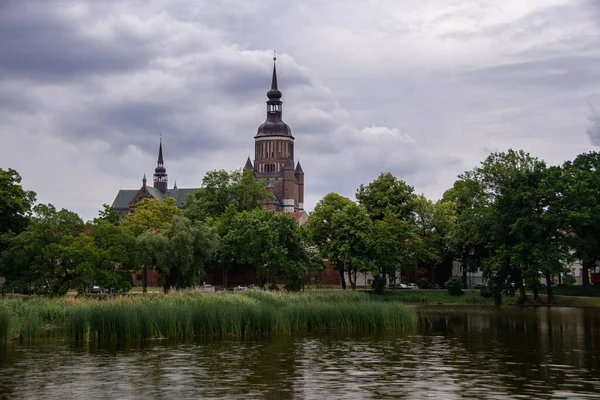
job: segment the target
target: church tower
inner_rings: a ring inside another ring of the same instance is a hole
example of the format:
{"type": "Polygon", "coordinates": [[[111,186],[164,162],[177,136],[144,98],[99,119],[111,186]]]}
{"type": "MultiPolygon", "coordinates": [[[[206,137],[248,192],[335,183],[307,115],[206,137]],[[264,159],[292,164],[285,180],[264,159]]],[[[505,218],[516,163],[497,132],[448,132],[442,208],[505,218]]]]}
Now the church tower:
{"type": "Polygon", "coordinates": [[[162,139],[160,139],[159,150],[158,158],[153,179],[154,183],[154,188],[158,189],[164,195],[167,191],[168,178],[167,176],[166,169],[164,166],[162,144],[162,139]]]}
{"type": "Polygon", "coordinates": [[[275,196],[275,210],[289,212],[299,211],[303,210],[304,184],[304,174],[300,166],[294,169],[294,139],[290,128],[282,119],[282,93],[278,88],[276,68],[276,57],[273,57],[274,63],[271,87],[267,94],[267,115],[266,120],[258,129],[255,139],[255,153],[254,166],[248,159],[244,168],[254,170],[255,177],[267,180],[269,187],[275,196]]]}

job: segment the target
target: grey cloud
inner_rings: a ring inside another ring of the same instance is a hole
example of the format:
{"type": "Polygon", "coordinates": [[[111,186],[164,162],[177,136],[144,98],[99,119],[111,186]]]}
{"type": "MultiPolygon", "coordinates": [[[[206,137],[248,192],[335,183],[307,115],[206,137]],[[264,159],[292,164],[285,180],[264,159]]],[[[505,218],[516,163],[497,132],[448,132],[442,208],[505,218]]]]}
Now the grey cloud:
{"type": "Polygon", "coordinates": [[[600,80],[600,71],[597,67],[600,62],[600,56],[572,56],[570,57],[558,57],[541,60],[507,64],[472,71],[462,74],[465,78],[489,85],[507,88],[513,87],[517,91],[530,89],[534,87],[539,87],[545,90],[570,90],[588,86],[590,82],[600,80]]]}
{"type": "Polygon", "coordinates": [[[595,104],[600,96],[595,99],[591,99],[587,102],[590,108],[590,114],[588,117],[589,121],[593,124],[586,129],[585,133],[589,138],[591,143],[595,146],[600,146],[600,113],[598,109],[598,104],[595,104]]]}
{"type": "Polygon", "coordinates": [[[26,79],[45,80],[71,80],[83,75],[114,72],[143,67],[149,61],[150,53],[147,47],[133,36],[124,34],[117,40],[104,43],[84,38],[72,22],[61,17],[56,11],[57,3],[49,2],[44,4],[35,2],[9,1],[2,4],[0,11],[0,72],[13,78],[18,77],[26,79]]]}

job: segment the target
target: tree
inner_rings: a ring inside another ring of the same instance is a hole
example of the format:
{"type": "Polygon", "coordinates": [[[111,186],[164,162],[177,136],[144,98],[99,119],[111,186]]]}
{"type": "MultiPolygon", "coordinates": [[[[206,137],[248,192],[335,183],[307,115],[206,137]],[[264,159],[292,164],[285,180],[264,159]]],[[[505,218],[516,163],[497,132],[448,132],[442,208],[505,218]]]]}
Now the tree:
{"type": "Polygon", "coordinates": [[[160,270],[164,264],[166,269],[167,257],[169,242],[168,238],[160,232],[151,230],[147,230],[136,237],[137,261],[138,265],[141,265],[143,277],[143,292],[147,294],[148,280],[148,270],[153,267],[154,267],[160,270]]]}
{"type": "Polygon", "coordinates": [[[334,214],[332,220],[332,234],[329,246],[331,254],[336,261],[336,263],[344,266],[344,270],[348,273],[348,277],[351,288],[356,290],[356,280],[357,272],[365,272],[372,269],[372,260],[374,255],[373,226],[365,208],[352,202],[344,207],[341,211],[334,214]]]}
{"type": "Polygon", "coordinates": [[[373,221],[373,261],[372,265],[374,280],[374,288],[375,292],[380,293],[384,290],[388,277],[391,277],[394,282],[396,281],[396,274],[399,267],[408,263],[415,259],[415,255],[419,253],[420,239],[417,234],[415,225],[409,222],[400,219],[395,215],[390,213],[386,213],[385,219],[373,221]]]}
{"type": "Polygon", "coordinates": [[[318,246],[321,256],[325,259],[339,272],[342,288],[346,290],[346,284],[344,270],[344,264],[338,260],[336,249],[332,242],[334,231],[333,221],[335,215],[343,210],[347,206],[354,203],[351,200],[336,193],[329,193],[324,198],[319,201],[310,215],[307,224],[307,228],[308,234],[312,242],[318,246]]]}
{"type": "Polygon", "coordinates": [[[556,217],[558,192],[556,181],[543,162],[522,151],[509,150],[505,153],[492,153],[475,172],[485,191],[489,204],[486,215],[488,222],[486,228],[489,232],[488,248],[490,252],[488,260],[484,265],[484,273],[495,292],[497,299],[502,291],[512,292],[514,286],[519,289],[519,302],[523,303],[527,299],[523,282],[530,279],[537,286],[540,269],[544,267],[549,287],[551,283],[550,275],[564,264],[567,254],[560,225],[556,217]]]}
{"type": "Polygon", "coordinates": [[[416,232],[420,239],[419,251],[415,255],[418,263],[430,268],[430,278],[433,283],[435,277],[435,267],[443,261],[447,256],[449,247],[448,240],[456,218],[456,213],[454,203],[450,201],[439,201],[435,203],[421,195],[414,195],[412,201],[414,210],[413,214],[416,227],[416,232]]]}
{"type": "Polygon", "coordinates": [[[367,212],[372,220],[383,219],[388,212],[396,215],[403,220],[408,220],[412,218],[413,204],[413,187],[409,186],[403,181],[398,179],[392,174],[388,172],[379,175],[379,177],[367,185],[361,184],[357,191],[356,196],[359,203],[365,207],[367,212]]]}
{"type": "Polygon", "coordinates": [[[113,207],[106,204],[102,204],[103,209],[99,211],[99,216],[94,219],[94,223],[99,223],[100,221],[104,221],[116,225],[120,224],[122,218],[116,211],[113,207]]]}
{"type": "Polygon", "coordinates": [[[172,287],[179,289],[195,286],[200,283],[204,275],[205,265],[213,259],[217,242],[217,236],[213,228],[201,222],[193,222],[182,216],[174,216],[168,228],[162,231],[146,231],[137,238],[138,264],[142,266],[144,292],[147,292],[147,271],[154,266],[161,275],[164,293],[168,293],[172,287]]]}
{"type": "Polygon", "coordinates": [[[143,199],[138,203],[134,212],[126,216],[122,222],[122,226],[131,230],[136,237],[149,230],[161,231],[169,228],[171,222],[174,216],[182,216],[182,211],[176,205],[175,199],[169,197],[162,200],[163,201],[153,198],[147,198],[143,199]]]}
{"type": "Polygon", "coordinates": [[[262,281],[274,287],[278,280],[282,280],[288,290],[297,290],[301,288],[306,269],[310,261],[309,257],[308,248],[294,219],[290,215],[260,209],[238,213],[234,219],[227,234],[223,239],[223,253],[225,257],[239,265],[245,265],[254,269],[258,278],[262,281]]]}
{"type": "Polygon", "coordinates": [[[12,169],[5,170],[0,168],[0,235],[10,231],[17,234],[23,231],[27,226],[36,195],[33,191],[25,191],[20,184],[22,178],[17,171],[12,169]]]}
{"type": "Polygon", "coordinates": [[[10,281],[20,282],[40,288],[45,288],[50,294],[64,294],[81,275],[81,271],[76,270],[75,265],[65,254],[70,254],[67,250],[80,236],[84,229],[84,224],[77,214],[64,209],[58,211],[51,205],[40,204],[34,207],[34,217],[25,230],[18,235],[12,236],[8,241],[8,247],[2,254],[0,261],[0,272],[10,281]]]}
{"type": "Polygon", "coordinates": [[[453,212],[456,216],[451,228],[447,236],[447,249],[454,258],[460,261],[463,275],[462,279],[463,287],[467,289],[467,272],[481,268],[483,260],[487,257],[487,243],[486,214],[489,203],[484,188],[472,171],[469,171],[459,177],[452,187],[445,192],[442,200],[448,204],[452,204],[454,208],[453,212]]]}
{"type": "Polygon", "coordinates": [[[249,211],[261,207],[261,202],[272,198],[272,194],[267,191],[266,186],[264,182],[255,178],[253,172],[249,170],[237,170],[229,173],[223,170],[208,171],[203,180],[202,188],[195,191],[195,193],[187,198],[184,207],[186,216],[193,220],[204,220],[209,217],[218,217],[223,214],[229,205],[233,205],[237,211],[249,211]]]}
{"type": "Polygon", "coordinates": [[[567,162],[563,165],[562,184],[562,193],[561,204],[563,208],[565,229],[567,233],[566,239],[577,258],[583,260],[582,271],[582,282],[585,296],[589,295],[589,270],[596,267],[596,264],[600,258],[600,152],[590,152],[579,155],[572,161],[567,162]]]}

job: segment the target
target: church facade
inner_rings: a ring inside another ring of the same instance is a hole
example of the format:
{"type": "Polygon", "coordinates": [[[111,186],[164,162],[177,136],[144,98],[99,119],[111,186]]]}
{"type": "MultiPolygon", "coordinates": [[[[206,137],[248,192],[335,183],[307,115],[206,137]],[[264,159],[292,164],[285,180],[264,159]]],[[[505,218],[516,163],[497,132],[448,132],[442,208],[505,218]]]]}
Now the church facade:
{"type": "MultiPolygon", "coordinates": [[[[267,94],[267,112],[266,121],[259,126],[257,133],[254,137],[255,141],[254,164],[248,156],[244,169],[253,171],[255,177],[266,182],[267,190],[273,194],[273,199],[262,203],[265,209],[289,213],[302,225],[308,215],[304,211],[304,173],[299,162],[294,163],[294,139],[290,128],[282,119],[282,94],[278,87],[276,67],[274,59],[271,87],[267,94]]],[[[162,141],[160,140],[157,164],[153,177],[153,184],[148,186],[145,174],[142,180],[142,186],[138,189],[121,189],[111,205],[122,217],[134,211],[138,202],[145,198],[155,198],[161,200],[169,197],[174,198],[178,207],[182,207],[187,195],[195,192],[198,188],[177,188],[176,182],[172,189],[168,189],[168,175],[164,163],[162,141]]]]}

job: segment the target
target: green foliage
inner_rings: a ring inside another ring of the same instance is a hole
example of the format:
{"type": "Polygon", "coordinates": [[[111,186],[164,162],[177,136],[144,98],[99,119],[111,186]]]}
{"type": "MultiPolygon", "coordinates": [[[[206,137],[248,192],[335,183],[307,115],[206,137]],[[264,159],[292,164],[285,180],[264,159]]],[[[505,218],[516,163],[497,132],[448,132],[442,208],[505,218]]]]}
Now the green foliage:
{"type": "Polygon", "coordinates": [[[204,269],[207,263],[213,259],[217,244],[217,239],[214,229],[201,222],[192,222],[183,216],[175,216],[164,231],[147,231],[136,238],[138,253],[137,259],[138,265],[142,265],[145,270],[156,267],[162,277],[164,291],[168,292],[172,287],[179,289],[193,286],[199,284],[204,274],[204,269]]]}
{"type": "Polygon", "coordinates": [[[272,194],[267,191],[266,186],[264,182],[255,178],[253,171],[247,170],[237,170],[229,173],[223,170],[208,171],[203,179],[202,188],[198,190],[192,195],[187,197],[184,207],[186,216],[193,220],[203,221],[210,217],[216,218],[221,216],[229,206],[233,206],[238,212],[254,210],[261,207],[261,201],[273,198],[272,194]]]}
{"type": "Polygon", "coordinates": [[[462,289],[462,282],[460,278],[458,277],[451,277],[447,282],[447,287],[448,293],[452,296],[459,296],[463,294],[464,293],[462,289]]]}
{"type": "Polygon", "coordinates": [[[99,216],[94,219],[94,224],[98,224],[102,222],[107,222],[114,225],[118,225],[121,221],[121,216],[117,213],[113,207],[106,204],[102,204],[103,209],[99,211],[99,216]]]}
{"type": "Polygon", "coordinates": [[[413,188],[397,178],[390,172],[379,174],[379,177],[367,185],[361,184],[356,193],[356,197],[359,203],[365,207],[370,217],[375,220],[384,218],[386,214],[393,214],[404,220],[411,219],[413,208],[412,202],[413,198],[413,188]]]}
{"type": "Polygon", "coordinates": [[[36,195],[34,192],[24,190],[21,185],[21,177],[17,171],[12,169],[5,170],[0,168],[0,235],[9,232],[17,234],[23,231],[27,226],[36,195]]]}
{"type": "Polygon", "coordinates": [[[124,219],[121,224],[124,228],[128,228],[136,237],[147,231],[160,231],[168,229],[174,216],[183,216],[182,212],[176,205],[175,198],[166,198],[161,201],[153,198],[144,198],[136,205],[135,212],[127,215],[124,219]]]}
{"type": "Polygon", "coordinates": [[[255,269],[258,278],[269,284],[273,285],[279,280],[283,280],[288,290],[300,290],[310,259],[310,255],[302,234],[294,219],[290,215],[259,209],[250,211],[245,211],[235,215],[227,233],[223,238],[222,249],[222,255],[225,261],[240,265],[244,265],[255,269]]]}

